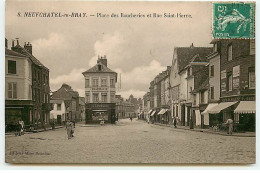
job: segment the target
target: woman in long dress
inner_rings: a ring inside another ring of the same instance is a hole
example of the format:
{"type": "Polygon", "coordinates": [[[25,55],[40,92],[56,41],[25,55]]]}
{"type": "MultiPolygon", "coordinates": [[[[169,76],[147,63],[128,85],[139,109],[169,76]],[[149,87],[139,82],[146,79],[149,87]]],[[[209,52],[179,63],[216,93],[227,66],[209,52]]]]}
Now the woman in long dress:
{"type": "Polygon", "coordinates": [[[66,128],[68,137],[68,139],[72,138],[72,124],[69,119],[66,124],[66,128]]]}

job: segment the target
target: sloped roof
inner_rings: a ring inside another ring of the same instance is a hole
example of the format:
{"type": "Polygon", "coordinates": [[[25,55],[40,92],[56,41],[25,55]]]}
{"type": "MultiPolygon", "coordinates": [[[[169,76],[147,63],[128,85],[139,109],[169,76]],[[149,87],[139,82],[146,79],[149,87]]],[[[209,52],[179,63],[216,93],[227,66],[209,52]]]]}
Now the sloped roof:
{"type": "Polygon", "coordinates": [[[213,48],[211,47],[176,47],[175,50],[177,54],[178,67],[179,71],[179,72],[183,70],[194,57],[195,55],[199,54],[200,57],[205,57],[213,51],[213,48]]]}
{"type": "Polygon", "coordinates": [[[24,55],[14,51],[7,48],[5,48],[5,54],[7,55],[14,56],[23,57],[27,57],[24,55]]]}
{"type": "Polygon", "coordinates": [[[107,67],[103,64],[101,63],[97,63],[97,64],[88,70],[82,73],[82,74],[89,73],[101,73],[99,72],[108,73],[117,73],[113,71],[107,67]],[[101,70],[98,69],[98,65],[101,65],[101,70]]]}
{"type": "Polygon", "coordinates": [[[61,88],[54,92],[53,91],[53,96],[52,94],[51,99],[58,99],[69,100],[76,97],[80,97],[79,96],[78,92],[68,88],[64,86],[64,83],[61,88]]]}
{"type": "Polygon", "coordinates": [[[48,70],[50,70],[46,67],[36,58],[26,49],[20,46],[21,45],[17,45],[13,48],[16,49],[20,52],[18,53],[20,53],[29,57],[33,63],[39,66],[43,67],[48,70]]]}
{"type": "Polygon", "coordinates": [[[85,105],[85,98],[83,97],[79,97],[79,104],[81,105],[85,105]]]}

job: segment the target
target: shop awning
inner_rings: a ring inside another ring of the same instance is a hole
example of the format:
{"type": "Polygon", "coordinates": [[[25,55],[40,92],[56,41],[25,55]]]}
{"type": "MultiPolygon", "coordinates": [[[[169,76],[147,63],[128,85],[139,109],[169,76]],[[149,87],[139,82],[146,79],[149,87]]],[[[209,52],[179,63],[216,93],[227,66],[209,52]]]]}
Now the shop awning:
{"type": "Polygon", "coordinates": [[[209,104],[205,110],[201,113],[203,115],[208,113],[208,111],[209,111],[214,108],[214,107],[218,105],[218,103],[213,103],[209,104]]]}
{"type": "Polygon", "coordinates": [[[162,115],[166,113],[167,111],[167,109],[161,109],[161,110],[158,114],[158,115],[162,115]]]}
{"type": "Polygon", "coordinates": [[[256,108],[255,101],[240,101],[239,105],[237,107],[234,111],[234,113],[254,113],[256,112],[256,108]]]}
{"type": "Polygon", "coordinates": [[[147,113],[150,114],[152,113],[152,109],[147,113]]]}
{"type": "Polygon", "coordinates": [[[153,116],[154,115],[156,111],[153,111],[150,116],[153,116]]]}
{"type": "Polygon", "coordinates": [[[210,110],[209,109],[208,113],[215,114],[216,114],[225,109],[237,103],[238,102],[223,102],[221,103],[210,110]]]}

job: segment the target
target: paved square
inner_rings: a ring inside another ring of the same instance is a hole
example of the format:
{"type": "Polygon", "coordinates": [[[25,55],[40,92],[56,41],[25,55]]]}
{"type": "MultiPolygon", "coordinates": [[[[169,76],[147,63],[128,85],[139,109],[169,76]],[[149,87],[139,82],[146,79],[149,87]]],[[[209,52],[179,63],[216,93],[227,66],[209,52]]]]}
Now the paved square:
{"type": "Polygon", "coordinates": [[[64,128],[53,131],[49,131],[32,134],[26,134],[20,137],[10,136],[6,136],[6,162],[17,163],[238,163],[242,164],[255,163],[255,137],[244,137],[224,136],[171,128],[148,124],[141,120],[134,119],[132,123],[129,119],[121,120],[119,125],[92,126],[86,127],[78,124],[75,130],[75,137],[69,140],[67,139],[66,132],[64,128]]]}

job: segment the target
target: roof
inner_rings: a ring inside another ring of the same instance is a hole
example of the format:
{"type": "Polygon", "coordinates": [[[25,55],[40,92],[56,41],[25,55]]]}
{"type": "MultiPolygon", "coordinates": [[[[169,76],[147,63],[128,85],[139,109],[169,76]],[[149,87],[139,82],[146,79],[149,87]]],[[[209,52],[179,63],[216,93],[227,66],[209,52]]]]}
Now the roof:
{"type": "Polygon", "coordinates": [[[81,74],[90,73],[103,73],[101,72],[106,73],[117,73],[113,71],[103,64],[99,62],[99,63],[96,64],[96,65],[84,72],[81,74]],[[98,65],[101,65],[101,70],[98,69],[98,65]]]}
{"type": "Polygon", "coordinates": [[[85,105],[85,98],[83,97],[79,97],[79,104],[81,105],[85,105]]]}
{"type": "Polygon", "coordinates": [[[53,91],[53,96],[52,94],[51,99],[55,99],[53,100],[58,99],[69,100],[76,97],[79,97],[79,95],[77,91],[72,90],[70,86],[66,84],[63,84],[61,88],[54,92],[53,91]]]}
{"type": "Polygon", "coordinates": [[[27,57],[24,55],[14,51],[7,48],[5,48],[5,55],[15,56],[22,57],[27,57]]]}
{"type": "Polygon", "coordinates": [[[26,49],[20,46],[21,45],[17,45],[13,48],[16,49],[20,52],[18,53],[20,53],[24,55],[29,57],[33,63],[37,65],[38,66],[42,67],[48,70],[50,70],[46,67],[36,58],[26,49]]]}
{"type": "Polygon", "coordinates": [[[175,50],[177,55],[178,67],[180,73],[190,62],[195,55],[199,55],[201,57],[205,57],[213,51],[213,48],[211,47],[176,47],[175,50]]]}

